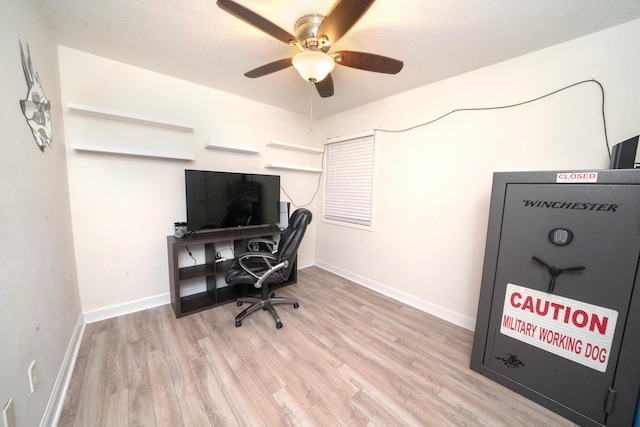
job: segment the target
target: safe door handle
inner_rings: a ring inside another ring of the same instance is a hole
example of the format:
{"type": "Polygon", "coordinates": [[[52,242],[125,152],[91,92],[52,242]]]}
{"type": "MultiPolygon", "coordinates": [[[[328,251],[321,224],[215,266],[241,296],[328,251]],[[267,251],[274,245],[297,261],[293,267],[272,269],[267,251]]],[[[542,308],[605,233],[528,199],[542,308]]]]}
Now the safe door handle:
{"type": "Polygon", "coordinates": [[[551,276],[548,288],[548,293],[552,293],[555,286],[556,278],[563,272],[581,271],[587,268],[584,266],[576,266],[563,268],[554,265],[550,265],[543,260],[536,256],[532,256],[532,259],[541,265],[547,268],[551,276]]]}

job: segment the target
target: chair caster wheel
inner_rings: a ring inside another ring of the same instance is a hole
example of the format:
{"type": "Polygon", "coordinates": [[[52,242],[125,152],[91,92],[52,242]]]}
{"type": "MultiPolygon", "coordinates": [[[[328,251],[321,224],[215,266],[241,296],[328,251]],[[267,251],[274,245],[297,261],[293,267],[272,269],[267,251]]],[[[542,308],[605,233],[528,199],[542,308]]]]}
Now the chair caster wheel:
{"type": "Polygon", "coordinates": [[[242,324],[242,322],[237,320],[235,322],[235,326],[238,327],[240,327],[242,324]]]}
{"type": "Polygon", "coordinates": [[[276,296],[275,292],[272,292],[270,296],[270,298],[275,298],[276,296]]]}
{"type": "Polygon", "coordinates": [[[244,304],[240,301],[238,301],[236,302],[237,306],[241,306],[244,304]]]}
{"type": "Polygon", "coordinates": [[[294,303],[293,306],[294,310],[295,309],[299,308],[299,304],[298,303],[294,303]]]}
{"type": "Polygon", "coordinates": [[[283,326],[282,322],[277,322],[276,324],[276,328],[279,329],[281,329],[283,326]]]}

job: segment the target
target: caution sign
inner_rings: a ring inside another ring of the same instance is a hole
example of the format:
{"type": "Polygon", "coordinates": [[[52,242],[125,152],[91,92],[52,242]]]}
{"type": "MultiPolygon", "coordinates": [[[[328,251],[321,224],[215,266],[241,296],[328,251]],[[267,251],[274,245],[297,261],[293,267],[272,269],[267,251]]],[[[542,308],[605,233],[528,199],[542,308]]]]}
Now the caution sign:
{"type": "Polygon", "coordinates": [[[508,283],[505,296],[500,333],[601,372],[606,372],[612,342],[618,315],[617,311],[606,308],[508,283]]]}

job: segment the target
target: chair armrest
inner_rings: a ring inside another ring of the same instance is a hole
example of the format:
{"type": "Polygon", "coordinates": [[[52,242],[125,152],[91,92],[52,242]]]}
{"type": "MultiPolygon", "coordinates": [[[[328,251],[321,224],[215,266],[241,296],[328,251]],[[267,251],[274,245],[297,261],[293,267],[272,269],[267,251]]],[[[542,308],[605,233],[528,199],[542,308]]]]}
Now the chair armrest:
{"type": "Polygon", "coordinates": [[[241,268],[246,272],[255,278],[259,280],[261,277],[252,270],[250,266],[249,266],[244,262],[254,260],[262,261],[268,270],[272,268],[272,262],[270,261],[275,261],[277,259],[275,255],[269,252],[246,252],[241,254],[237,258],[238,262],[241,268]]]}
{"type": "Polygon", "coordinates": [[[269,260],[273,260],[278,259],[276,255],[270,252],[246,252],[241,254],[237,257],[240,261],[249,259],[254,258],[261,258],[265,260],[265,261],[269,260]]]}
{"type": "Polygon", "coordinates": [[[253,286],[257,288],[261,288],[265,280],[272,274],[280,269],[288,267],[290,261],[286,260],[273,266],[270,261],[274,261],[277,259],[276,255],[265,252],[249,252],[242,254],[238,257],[238,261],[241,267],[249,274],[257,279],[257,282],[253,286]],[[250,267],[243,262],[253,258],[258,258],[263,260],[268,268],[261,276],[258,275],[250,269],[250,267]]]}
{"type": "Polygon", "coordinates": [[[265,238],[254,238],[256,239],[251,239],[247,241],[247,250],[255,252],[260,251],[259,247],[261,243],[266,245],[270,252],[274,252],[276,246],[276,242],[274,240],[265,238]]]}

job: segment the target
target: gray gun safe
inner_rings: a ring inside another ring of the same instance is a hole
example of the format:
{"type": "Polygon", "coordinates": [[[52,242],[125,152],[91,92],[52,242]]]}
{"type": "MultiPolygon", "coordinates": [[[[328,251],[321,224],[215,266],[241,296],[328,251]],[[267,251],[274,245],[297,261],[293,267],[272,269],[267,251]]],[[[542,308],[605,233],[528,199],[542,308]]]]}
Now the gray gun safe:
{"type": "Polygon", "coordinates": [[[640,387],[640,288],[639,264],[640,250],[640,170],[597,170],[589,171],[499,172],[494,174],[486,247],[471,363],[472,369],[582,426],[629,426],[633,424],[640,387]]]}

